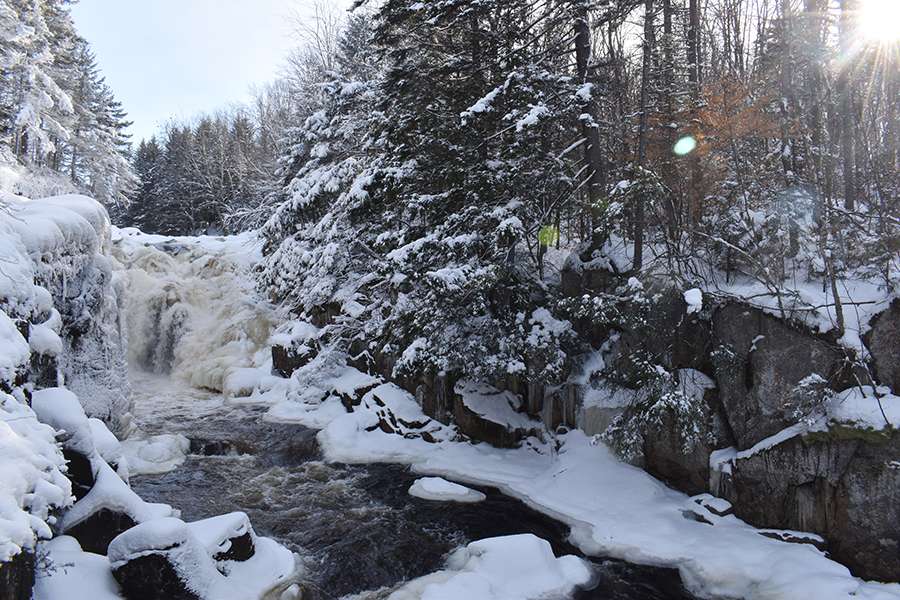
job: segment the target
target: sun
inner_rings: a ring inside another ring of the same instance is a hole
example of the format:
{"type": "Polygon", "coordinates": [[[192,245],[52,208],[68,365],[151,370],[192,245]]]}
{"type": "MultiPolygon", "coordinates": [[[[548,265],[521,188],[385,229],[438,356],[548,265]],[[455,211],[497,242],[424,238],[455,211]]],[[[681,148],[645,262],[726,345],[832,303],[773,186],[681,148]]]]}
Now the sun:
{"type": "Polygon", "coordinates": [[[858,15],[858,29],[863,38],[868,42],[885,43],[892,43],[900,40],[900,0],[860,0],[858,15]]]}

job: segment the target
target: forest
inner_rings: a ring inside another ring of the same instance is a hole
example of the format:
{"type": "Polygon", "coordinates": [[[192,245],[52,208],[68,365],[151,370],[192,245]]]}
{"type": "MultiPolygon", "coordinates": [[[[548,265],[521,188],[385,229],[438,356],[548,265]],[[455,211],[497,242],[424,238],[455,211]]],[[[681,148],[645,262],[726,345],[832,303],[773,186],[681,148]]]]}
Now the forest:
{"type": "Polygon", "coordinates": [[[900,3],[896,0],[355,0],[347,4],[302,2],[278,76],[249,90],[248,99],[169,119],[152,136],[133,140],[129,113],[105,78],[90,42],[77,32],[69,0],[0,0],[0,597],[14,599],[73,600],[440,600],[615,599],[884,600],[900,598],[900,190],[900,3]]]}

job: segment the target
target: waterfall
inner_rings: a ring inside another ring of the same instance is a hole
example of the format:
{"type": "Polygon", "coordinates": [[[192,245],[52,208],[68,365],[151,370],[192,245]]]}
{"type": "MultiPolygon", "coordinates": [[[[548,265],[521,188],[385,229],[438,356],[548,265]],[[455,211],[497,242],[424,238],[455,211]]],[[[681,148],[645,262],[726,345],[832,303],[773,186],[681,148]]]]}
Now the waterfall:
{"type": "Polygon", "coordinates": [[[168,373],[196,387],[222,392],[229,374],[238,369],[264,364],[267,359],[267,342],[273,328],[274,312],[270,306],[255,297],[248,265],[226,251],[227,246],[203,244],[204,238],[193,238],[183,243],[141,243],[142,236],[132,236],[121,240],[115,254],[125,269],[127,284],[126,312],[129,343],[128,357],[131,367],[157,373],[168,373]]]}

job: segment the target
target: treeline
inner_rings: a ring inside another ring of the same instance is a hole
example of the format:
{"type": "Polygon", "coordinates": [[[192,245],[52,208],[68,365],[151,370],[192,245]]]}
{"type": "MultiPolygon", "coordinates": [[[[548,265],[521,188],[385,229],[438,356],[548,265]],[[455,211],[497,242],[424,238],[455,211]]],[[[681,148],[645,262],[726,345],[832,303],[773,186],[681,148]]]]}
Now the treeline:
{"type": "MultiPolygon", "coordinates": [[[[276,210],[262,230],[268,244],[261,284],[272,299],[308,315],[353,303],[340,325],[349,350],[394,353],[397,372],[449,369],[494,381],[518,370],[536,381],[558,381],[566,367],[564,329],[534,306],[554,307],[557,290],[546,282],[548,249],[557,244],[578,245],[571,267],[604,268],[616,275],[659,273],[683,282],[712,285],[743,277],[762,284],[781,305],[803,303],[795,282],[811,280],[836,292],[842,277],[873,277],[885,287],[897,289],[900,244],[897,189],[898,43],[870,36],[855,2],[767,0],[642,0],[588,1],[486,0],[432,3],[388,0],[311,50],[330,48],[328,67],[297,107],[280,169],[285,182],[276,210]]],[[[840,300],[834,298],[838,332],[842,329],[840,300]]]]}
{"type": "Polygon", "coordinates": [[[274,86],[260,96],[256,113],[247,108],[200,117],[192,123],[168,125],[159,137],[141,141],[134,152],[134,168],[140,180],[122,222],[145,230],[165,234],[210,233],[248,229],[258,226],[268,213],[267,207],[278,188],[277,163],[283,133],[272,128],[272,120],[286,121],[285,117],[269,113],[279,88],[274,86]]]}
{"type": "Polygon", "coordinates": [[[136,183],[129,159],[130,144],[125,130],[130,124],[123,109],[101,75],[89,45],[75,30],[66,0],[0,0],[0,150],[33,169],[47,169],[69,179],[76,188],[88,192],[114,210],[123,208],[136,183]]]}
{"type": "Polygon", "coordinates": [[[202,115],[186,122],[171,122],[159,136],[139,142],[134,157],[134,166],[140,181],[122,223],[146,230],[167,234],[241,231],[260,227],[284,198],[284,186],[298,166],[293,146],[302,143],[301,125],[307,117],[321,107],[326,87],[338,71],[371,69],[376,59],[370,57],[368,64],[350,65],[348,59],[353,47],[371,47],[370,16],[356,13],[348,18],[323,4],[316,9],[316,17],[311,23],[297,22],[298,47],[285,59],[284,77],[256,91],[250,103],[210,115],[202,115]]]}

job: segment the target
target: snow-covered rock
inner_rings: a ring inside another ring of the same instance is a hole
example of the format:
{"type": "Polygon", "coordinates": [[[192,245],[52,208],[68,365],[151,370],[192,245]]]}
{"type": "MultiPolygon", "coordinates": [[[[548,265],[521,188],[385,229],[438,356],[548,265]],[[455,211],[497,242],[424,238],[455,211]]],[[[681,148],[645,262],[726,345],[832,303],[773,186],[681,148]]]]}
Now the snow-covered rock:
{"type": "Polygon", "coordinates": [[[0,563],[4,563],[23,551],[32,551],[38,538],[50,538],[53,521],[51,511],[71,504],[71,485],[63,474],[65,462],[61,450],[56,442],[54,429],[39,422],[31,408],[7,394],[0,392],[0,563]]]}
{"type": "Polygon", "coordinates": [[[487,498],[482,492],[451,482],[439,477],[425,477],[417,479],[410,487],[408,493],[412,496],[428,500],[439,501],[450,501],[464,503],[475,503],[483,501],[487,498]]]}
{"type": "Polygon", "coordinates": [[[65,598],[81,600],[121,600],[118,585],[112,575],[109,561],[106,556],[85,552],[76,539],[69,536],[60,536],[39,546],[46,561],[38,573],[34,590],[34,600],[59,600],[65,598]]]}
{"type": "MultiPolygon", "coordinates": [[[[52,357],[43,380],[61,383],[78,394],[88,413],[107,422],[115,432],[126,429],[130,407],[125,362],[125,342],[120,321],[122,291],[118,275],[109,259],[110,241],[110,224],[105,208],[86,196],[66,195],[34,200],[2,193],[4,210],[0,212],[0,260],[5,265],[0,280],[0,312],[22,322],[28,321],[28,350],[43,359],[52,357]]],[[[0,351],[0,379],[8,368],[4,356],[10,353],[0,351]]],[[[8,323],[1,322],[0,338],[8,337],[8,323]]]]}
{"type": "Polygon", "coordinates": [[[132,475],[138,475],[159,474],[171,471],[183,464],[190,449],[190,439],[178,434],[162,434],[145,438],[135,437],[127,439],[122,443],[123,453],[127,460],[129,471],[132,475]]]}
{"type": "Polygon", "coordinates": [[[259,600],[265,596],[278,598],[278,591],[289,589],[297,572],[296,560],[292,553],[268,538],[256,537],[242,512],[188,524],[176,518],[162,518],[143,523],[125,532],[111,542],[108,555],[114,575],[127,597],[145,597],[146,590],[154,590],[154,598],[177,600],[259,600]],[[233,543],[235,534],[250,536],[254,552],[248,556],[227,557],[228,550],[222,547],[233,543]]]}
{"type": "Polygon", "coordinates": [[[485,441],[499,447],[514,447],[526,437],[540,430],[541,424],[532,420],[521,410],[521,399],[517,395],[507,391],[501,391],[483,382],[460,380],[455,387],[456,401],[454,407],[454,415],[456,423],[462,432],[476,440],[485,441]]]}
{"type": "Polygon", "coordinates": [[[555,557],[548,542],[531,534],[522,534],[478,540],[451,554],[444,570],[411,581],[389,596],[387,600],[458,600],[462,599],[495,600],[527,600],[552,597],[565,597],[577,587],[591,582],[592,574],[586,562],[575,556],[555,557]]]}

